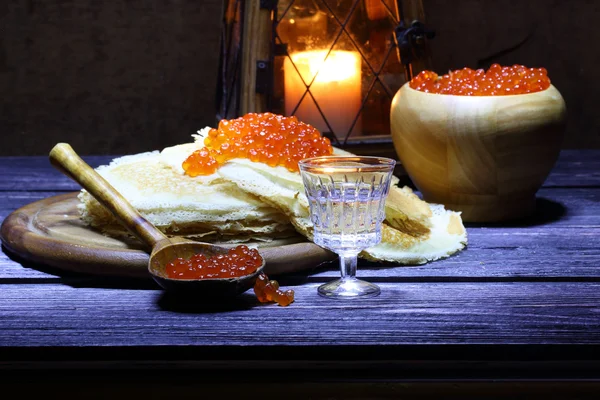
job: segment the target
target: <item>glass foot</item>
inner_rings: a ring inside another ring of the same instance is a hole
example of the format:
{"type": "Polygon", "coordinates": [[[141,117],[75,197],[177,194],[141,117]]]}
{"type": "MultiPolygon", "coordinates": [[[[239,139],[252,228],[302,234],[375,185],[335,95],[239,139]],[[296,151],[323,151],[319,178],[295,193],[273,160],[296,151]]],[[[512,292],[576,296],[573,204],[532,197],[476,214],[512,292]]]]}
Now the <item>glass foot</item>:
{"type": "Polygon", "coordinates": [[[318,291],[319,295],[329,298],[340,299],[349,299],[371,297],[376,296],[380,294],[380,289],[377,285],[361,280],[355,278],[353,279],[339,279],[319,286],[318,291]]]}

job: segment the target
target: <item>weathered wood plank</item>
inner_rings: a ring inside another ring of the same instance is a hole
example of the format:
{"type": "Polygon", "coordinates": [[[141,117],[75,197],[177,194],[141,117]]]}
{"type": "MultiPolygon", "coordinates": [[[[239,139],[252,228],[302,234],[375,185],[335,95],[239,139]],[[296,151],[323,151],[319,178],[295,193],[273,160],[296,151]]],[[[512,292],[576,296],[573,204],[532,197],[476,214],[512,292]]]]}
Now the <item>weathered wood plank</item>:
{"type": "MultiPolygon", "coordinates": [[[[363,276],[378,279],[480,279],[503,279],[514,278],[533,279],[584,278],[597,279],[599,274],[597,266],[600,222],[600,190],[593,188],[543,188],[538,194],[538,212],[535,217],[525,223],[482,226],[469,226],[469,248],[456,256],[423,266],[407,268],[384,268],[364,267],[360,272],[363,276]]],[[[0,190],[14,189],[4,192],[0,207],[0,221],[17,208],[30,203],[60,193],[56,191],[38,191],[45,187],[52,187],[61,190],[77,190],[78,186],[50,167],[45,157],[0,157],[0,190]],[[24,187],[33,175],[35,191],[23,191],[24,187]]],[[[568,171],[575,173],[588,170],[594,180],[598,171],[595,165],[600,163],[600,151],[563,151],[556,171],[568,171]]],[[[0,279],[47,279],[56,282],[56,275],[43,273],[34,269],[25,268],[9,259],[4,253],[0,256],[0,279]]],[[[328,270],[321,270],[308,279],[320,280],[335,276],[337,272],[334,266],[328,270]]],[[[89,164],[96,165],[108,162],[111,157],[87,157],[89,164]]]]}
{"type": "Polygon", "coordinates": [[[583,187],[598,186],[600,183],[600,150],[563,150],[561,153],[553,170],[543,185],[545,187],[583,187]]]}
{"type": "MultiPolygon", "coordinates": [[[[361,276],[369,278],[402,280],[403,279],[440,279],[445,280],[500,279],[517,278],[528,279],[587,278],[600,279],[600,270],[597,263],[600,258],[600,229],[569,228],[554,232],[524,231],[496,228],[468,228],[470,243],[467,249],[449,258],[420,266],[398,267],[388,264],[378,264],[361,262],[359,272],[361,276]]],[[[3,252],[0,256],[0,279],[22,279],[54,278],[65,273],[39,265],[21,264],[8,258],[3,252]],[[49,270],[54,274],[47,274],[36,269],[49,270]]],[[[336,266],[332,264],[320,269],[305,272],[295,277],[308,276],[318,280],[322,277],[331,277],[337,274],[336,266]]]]}
{"type": "MultiPolygon", "coordinates": [[[[553,189],[553,193],[561,192],[573,197],[573,203],[586,206],[580,207],[568,205],[569,212],[560,219],[543,224],[528,226],[506,226],[468,227],[469,243],[468,249],[450,258],[418,267],[390,269],[387,265],[383,268],[364,271],[365,276],[382,278],[387,277],[399,278],[408,276],[415,277],[476,278],[491,277],[495,278],[522,277],[556,278],[597,277],[600,273],[597,264],[600,250],[600,223],[597,213],[599,204],[594,201],[582,202],[585,196],[563,189],[553,189]]],[[[33,269],[23,268],[3,254],[0,258],[0,278],[39,278],[47,276],[33,269]]],[[[13,204],[15,208],[53,193],[41,192],[32,193],[22,192],[8,192],[4,203],[13,204]]],[[[0,218],[12,211],[13,205],[7,210],[0,206],[0,218]]],[[[592,189],[577,189],[588,193],[592,189]]],[[[600,190],[593,190],[599,195],[600,190]]]]}
{"type": "MultiPolygon", "coordinates": [[[[511,242],[510,246],[503,247],[477,248],[473,245],[462,252],[449,258],[417,266],[396,266],[392,264],[379,264],[360,261],[358,275],[364,278],[380,281],[452,281],[461,282],[465,281],[508,280],[600,280],[599,260],[600,256],[600,240],[596,239],[586,247],[558,249],[541,240],[539,245],[531,248],[517,241],[511,242]]],[[[12,260],[7,254],[0,253],[0,282],[15,282],[19,280],[55,281],[62,276],[67,278],[74,275],[41,265],[35,265],[12,260]]],[[[330,263],[318,268],[279,278],[295,282],[321,282],[339,275],[336,263],[330,263]]],[[[561,236],[566,240],[577,242],[578,237],[561,236]]],[[[524,236],[514,235],[510,237],[521,240],[524,236]]]]}
{"type": "MultiPolygon", "coordinates": [[[[401,280],[406,279],[446,280],[499,279],[517,278],[522,279],[573,279],[584,278],[597,279],[600,275],[598,264],[600,257],[600,189],[542,189],[538,216],[529,221],[530,225],[525,224],[478,226],[468,226],[469,244],[468,249],[451,258],[416,267],[363,267],[358,273],[368,278],[401,280]]],[[[0,258],[0,279],[37,279],[47,278],[54,282],[58,273],[48,274],[30,268],[24,268],[1,253],[0,258]]],[[[4,198],[0,205],[0,220],[19,207],[34,201],[56,194],[55,192],[13,192],[4,192],[4,198]]],[[[314,275],[308,280],[334,276],[338,273],[333,265],[329,270],[309,271],[301,276],[314,275]]]]}
{"type": "Polygon", "coordinates": [[[519,221],[508,221],[496,224],[470,224],[467,226],[479,226],[516,228],[524,230],[534,229],[545,230],[549,227],[584,226],[600,226],[600,188],[592,187],[594,188],[542,188],[537,193],[536,211],[532,217],[519,221]]]}
{"type": "Polygon", "coordinates": [[[352,302],[338,302],[318,297],[315,283],[296,287],[296,302],[286,308],[270,305],[259,305],[252,294],[246,294],[233,303],[218,305],[214,307],[196,306],[167,297],[157,290],[135,290],[71,287],[64,285],[3,285],[0,294],[0,311],[3,327],[0,331],[0,346],[190,346],[251,345],[311,346],[450,344],[600,344],[600,284],[595,283],[383,283],[380,297],[352,302]]]}
{"type": "Polygon", "coordinates": [[[0,223],[12,212],[26,205],[39,200],[60,194],[63,192],[51,191],[7,191],[5,192],[1,192],[0,207],[0,223]]]}
{"type": "MultiPolygon", "coordinates": [[[[50,165],[47,157],[37,156],[33,157],[0,157],[0,190],[33,190],[62,191],[79,190],[78,185],[55,170],[50,165]]],[[[581,187],[600,186],[600,150],[564,150],[561,154],[554,169],[544,184],[547,187],[581,187]]],[[[115,156],[88,156],[83,158],[93,167],[109,163],[115,156]]]]}
{"type": "Polygon", "coordinates": [[[578,164],[580,163],[566,164],[562,164],[559,169],[555,169],[544,182],[543,187],[598,187],[600,180],[600,162],[587,164],[585,172],[578,164]]]}
{"type": "MultiPolygon", "coordinates": [[[[79,185],[52,167],[47,157],[36,156],[34,157],[0,157],[0,191],[75,191],[80,189],[79,185]]],[[[81,157],[90,165],[95,168],[100,165],[107,164],[114,157],[100,156],[81,157]]]]}

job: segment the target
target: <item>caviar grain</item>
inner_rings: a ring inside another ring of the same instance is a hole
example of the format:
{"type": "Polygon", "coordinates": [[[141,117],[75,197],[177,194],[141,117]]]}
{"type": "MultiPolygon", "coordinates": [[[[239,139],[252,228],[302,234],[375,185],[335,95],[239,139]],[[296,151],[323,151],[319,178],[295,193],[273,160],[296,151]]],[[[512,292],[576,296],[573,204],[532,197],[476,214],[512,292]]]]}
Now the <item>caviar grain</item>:
{"type": "Polygon", "coordinates": [[[167,276],[172,279],[205,279],[228,278],[241,277],[255,272],[262,264],[263,260],[257,250],[251,249],[244,245],[241,245],[228,250],[227,254],[220,254],[209,258],[202,254],[197,254],[188,259],[178,258],[167,264],[166,269],[167,276]]]}
{"type": "Polygon", "coordinates": [[[271,113],[250,113],[240,118],[228,120],[221,120],[217,129],[211,129],[204,141],[204,147],[194,152],[183,162],[182,166],[186,174],[190,176],[209,175],[215,172],[219,166],[231,159],[238,158],[246,158],[255,162],[261,162],[273,167],[281,166],[296,173],[299,169],[297,162],[305,158],[330,155],[334,152],[329,140],[321,135],[317,129],[308,124],[301,122],[295,117],[286,117],[271,113]]]}
{"type": "Polygon", "coordinates": [[[269,280],[266,274],[262,273],[258,276],[254,288],[255,295],[261,303],[275,302],[281,306],[287,306],[294,301],[294,290],[280,291],[278,282],[273,280],[269,280]]]}
{"type": "Polygon", "coordinates": [[[423,71],[410,81],[410,87],[416,90],[431,93],[470,96],[494,96],[524,94],[537,92],[547,89],[551,84],[545,68],[528,68],[522,65],[505,66],[503,67],[498,64],[493,64],[486,72],[482,69],[475,70],[468,68],[452,71],[445,75],[441,76],[431,71],[423,71]]]}

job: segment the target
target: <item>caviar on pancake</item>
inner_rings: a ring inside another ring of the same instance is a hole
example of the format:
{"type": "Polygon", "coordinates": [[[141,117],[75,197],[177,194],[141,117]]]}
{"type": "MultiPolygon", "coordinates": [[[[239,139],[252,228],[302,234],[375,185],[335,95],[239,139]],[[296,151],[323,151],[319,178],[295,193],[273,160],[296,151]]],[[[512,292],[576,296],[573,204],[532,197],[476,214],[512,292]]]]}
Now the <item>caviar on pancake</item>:
{"type": "Polygon", "coordinates": [[[331,155],[334,150],[328,138],[323,137],[319,131],[310,125],[300,121],[295,117],[287,117],[271,113],[250,113],[240,118],[220,121],[217,129],[211,129],[204,141],[204,147],[194,152],[183,162],[182,167],[188,176],[210,175],[216,171],[220,165],[231,159],[238,158],[246,158],[255,162],[261,162],[273,167],[282,166],[293,172],[298,172],[298,161],[306,158],[331,155]]]}
{"type": "Polygon", "coordinates": [[[487,72],[482,69],[475,70],[468,68],[452,71],[440,77],[432,71],[423,71],[411,80],[409,85],[413,89],[429,93],[472,96],[493,96],[523,94],[538,92],[547,89],[551,84],[545,68],[528,68],[522,65],[505,66],[503,67],[498,64],[492,64],[487,72]]]}
{"type": "Polygon", "coordinates": [[[244,245],[241,245],[231,249],[225,254],[216,255],[209,258],[202,254],[196,254],[189,259],[178,258],[167,264],[166,271],[168,278],[175,279],[202,279],[233,278],[248,275],[254,272],[261,266],[264,261],[256,249],[251,249],[244,245]]]}

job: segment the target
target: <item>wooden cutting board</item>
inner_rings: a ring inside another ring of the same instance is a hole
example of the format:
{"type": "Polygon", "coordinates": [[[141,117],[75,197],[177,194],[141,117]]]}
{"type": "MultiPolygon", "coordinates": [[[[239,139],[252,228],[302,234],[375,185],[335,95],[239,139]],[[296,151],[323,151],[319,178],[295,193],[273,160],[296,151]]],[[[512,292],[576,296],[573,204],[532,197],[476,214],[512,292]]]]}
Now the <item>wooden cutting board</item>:
{"type": "MultiPolygon", "coordinates": [[[[25,206],[11,213],[4,221],[1,228],[1,238],[4,245],[8,250],[24,259],[69,271],[105,276],[151,278],[146,268],[149,257],[141,243],[135,239],[118,239],[106,236],[83,223],[79,218],[77,192],[74,192],[44,199],[25,206]]],[[[272,275],[313,269],[322,263],[337,258],[334,254],[304,239],[297,238],[257,244],[266,262],[265,272],[272,275]]]]}

